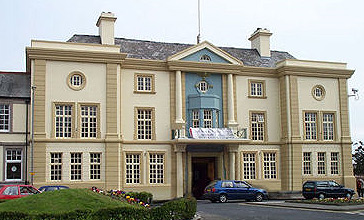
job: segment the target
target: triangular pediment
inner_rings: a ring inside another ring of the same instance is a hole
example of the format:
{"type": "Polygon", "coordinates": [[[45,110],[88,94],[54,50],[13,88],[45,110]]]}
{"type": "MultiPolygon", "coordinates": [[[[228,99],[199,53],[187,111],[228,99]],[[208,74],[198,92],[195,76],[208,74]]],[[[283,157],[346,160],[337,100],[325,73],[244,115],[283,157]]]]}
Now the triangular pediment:
{"type": "Polygon", "coordinates": [[[167,58],[168,61],[175,61],[179,60],[190,61],[200,62],[201,60],[200,61],[201,56],[206,55],[212,58],[210,62],[215,63],[223,63],[232,64],[243,65],[242,61],[239,60],[228,53],[206,41],[205,41],[198,44],[188,48],[182,51],[167,58]]]}

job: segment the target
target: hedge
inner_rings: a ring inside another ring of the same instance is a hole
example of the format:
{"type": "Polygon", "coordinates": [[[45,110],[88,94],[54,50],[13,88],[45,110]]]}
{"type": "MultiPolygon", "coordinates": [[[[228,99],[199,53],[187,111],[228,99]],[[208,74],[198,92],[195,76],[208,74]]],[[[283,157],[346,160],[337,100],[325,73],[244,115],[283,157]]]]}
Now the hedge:
{"type": "Polygon", "coordinates": [[[17,219],[18,220],[97,220],[101,219],[110,220],[138,220],[142,219],[149,220],[179,220],[192,219],[195,215],[197,204],[195,198],[182,198],[167,202],[160,206],[151,208],[147,208],[140,206],[103,208],[94,211],[88,210],[80,210],[64,213],[50,213],[28,214],[17,212],[0,212],[0,219],[9,220],[17,219]]]}

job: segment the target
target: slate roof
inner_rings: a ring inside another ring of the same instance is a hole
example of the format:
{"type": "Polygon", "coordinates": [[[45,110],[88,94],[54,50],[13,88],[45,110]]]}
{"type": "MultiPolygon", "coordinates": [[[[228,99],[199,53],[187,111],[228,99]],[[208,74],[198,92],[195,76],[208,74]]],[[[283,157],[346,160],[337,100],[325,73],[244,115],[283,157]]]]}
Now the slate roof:
{"type": "Polygon", "coordinates": [[[19,72],[0,72],[0,97],[5,98],[30,98],[30,75],[29,73],[19,72]]]}
{"type": "MultiPolygon", "coordinates": [[[[166,60],[170,56],[175,54],[189,47],[194,46],[193,44],[169,43],[140,40],[120,38],[115,38],[115,44],[120,46],[120,51],[123,53],[127,53],[128,58],[146,59],[157,60],[166,60]]],[[[267,58],[265,57],[261,57],[256,49],[248,49],[228,47],[218,47],[236,58],[242,61],[246,66],[265,67],[274,67],[276,62],[286,59],[296,59],[292,55],[286,52],[276,51],[271,51],[271,57],[267,58]]],[[[92,35],[79,35],[75,34],[66,42],[84,43],[88,43],[101,44],[100,36],[92,35]]]]}

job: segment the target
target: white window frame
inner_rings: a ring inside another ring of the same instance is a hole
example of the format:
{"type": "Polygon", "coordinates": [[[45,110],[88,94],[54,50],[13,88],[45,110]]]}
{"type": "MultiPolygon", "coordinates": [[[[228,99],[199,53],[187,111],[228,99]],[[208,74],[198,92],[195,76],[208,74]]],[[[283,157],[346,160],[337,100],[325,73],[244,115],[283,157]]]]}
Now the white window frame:
{"type": "Polygon", "coordinates": [[[5,174],[4,179],[7,181],[17,181],[22,180],[23,176],[23,162],[22,164],[23,158],[23,150],[20,148],[6,148],[5,151],[5,174]],[[8,163],[20,163],[20,178],[18,179],[8,179],[7,177],[8,173],[7,172],[7,167],[8,163]],[[15,159],[13,156],[13,152],[15,152],[15,159]],[[9,155],[8,156],[8,152],[11,152],[11,155],[9,155]],[[10,156],[10,158],[8,157],[10,156]],[[19,158],[20,156],[20,160],[19,158]]]}
{"type": "Polygon", "coordinates": [[[277,179],[277,153],[275,152],[263,152],[263,175],[264,179],[277,179]]]}
{"type": "Polygon", "coordinates": [[[213,111],[210,109],[204,109],[203,112],[203,127],[206,128],[213,128],[213,111]]]}
{"type": "Polygon", "coordinates": [[[11,128],[11,108],[10,104],[0,104],[0,132],[10,132],[11,128]]]}
{"type": "Polygon", "coordinates": [[[192,110],[192,127],[195,128],[199,128],[200,126],[200,114],[199,110],[192,110]]]}
{"type": "Polygon", "coordinates": [[[335,127],[334,121],[335,115],[334,113],[323,113],[322,116],[322,126],[323,132],[322,130],[323,140],[327,141],[331,141],[334,140],[335,136],[334,137],[335,127]]]}
{"type": "Polygon", "coordinates": [[[70,84],[75,87],[80,87],[83,83],[83,79],[82,75],[78,74],[73,74],[70,78],[70,84]]]}
{"type": "Polygon", "coordinates": [[[150,93],[154,91],[154,84],[153,86],[154,81],[154,77],[153,75],[145,74],[137,74],[136,77],[136,82],[135,91],[140,92],[146,92],[150,93]]]}
{"type": "Polygon", "coordinates": [[[74,105],[72,104],[63,104],[55,103],[54,110],[54,137],[57,138],[72,138],[73,130],[74,105]]]}
{"type": "Polygon", "coordinates": [[[202,80],[203,81],[200,81],[197,85],[199,91],[203,93],[206,93],[208,90],[209,89],[209,85],[206,81],[202,80]]]}
{"type": "Polygon", "coordinates": [[[305,139],[308,140],[317,140],[318,127],[317,126],[318,116],[317,112],[305,112],[304,115],[304,125],[305,139]]]}
{"type": "Polygon", "coordinates": [[[51,152],[50,155],[50,178],[48,178],[52,181],[61,181],[62,179],[62,165],[63,167],[62,160],[62,156],[63,156],[61,152],[51,152]]]}
{"type": "Polygon", "coordinates": [[[80,111],[79,115],[80,119],[80,138],[97,138],[98,136],[98,113],[99,109],[98,105],[91,105],[81,104],[80,107],[80,111]]]}
{"type": "Polygon", "coordinates": [[[250,84],[251,87],[250,94],[252,97],[263,97],[264,95],[264,94],[263,90],[264,86],[262,82],[258,82],[252,81],[250,84]]]}
{"type": "Polygon", "coordinates": [[[264,141],[265,139],[265,113],[253,112],[251,114],[251,139],[255,141],[264,141]]]}
{"type": "Polygon", "coordinates": [[[317,171],[318,175],[326,175],[326,152],[318,152],[317,155],[317,171]]]}
{"type": "Polygon", "coordinates": [[[313,87],[312,90],[312,95],[314,98],[315,99],[318,101],[320,101],[324,99],[326,94],[325,88],[321,85],[317,85],[313,87]]]}
{"type": "Polygon", "coordinates": [[[136,133],[136,138],[139,140],[151,140],[153,139],[154,125],[154,118],[153,120],[154,114],[153,109],[145,108],[137,108],[136,111],[136,133]]]}
{"type": "Polygon", "coordinates": [[[81,90],[85,87],[86,83],[86,78],[84,74],[78,71],[74,71],[69,74],[67,78],[67,83],[69,87],[73,90],[77,91],[81,90]]]}
{"type": "Polygon", "coordinates": [[[303,175],[312,175],[312,153],[310,152],[303,152],[303,175]]]}
{"type": "Polygon", "coordinates": [[[126,153],[125,156],[125,183],[128,184],[141,184],[141,165],[142,157],[140,153],[126,153]]]}
{"type": "Polygon", "coordinates": [[[149,184],[164,184],[165,182],[165,154],[163,153],[149,153],[149,184]]]}
{"type": "Polygon", "coordinates": [[[73,181],[77,181],[82,180],[82,153],[80,152],[74,152],[70,153],[70,180],[73,181]]]}
{"type": "Polygon", "coordinates": [[[331,152],[330,154],[330,158],[331,162],[330,160],[331,164],[330,162],[331,168],[331,175],[338,175],[339,173],[339,152],[331,152]]]}
{"type": "Polygon", "coordinates": [[[98,153],[90,152],[90,180],[100,180],[101,178],[101,158],[102,154],[100,153],[98,153]]]}
{"type": "Polygon", "coordinates": [[[243,179],[256,179],[256,153],[252,152],[246,152],[242,154],[243,174],[243,179]]]}

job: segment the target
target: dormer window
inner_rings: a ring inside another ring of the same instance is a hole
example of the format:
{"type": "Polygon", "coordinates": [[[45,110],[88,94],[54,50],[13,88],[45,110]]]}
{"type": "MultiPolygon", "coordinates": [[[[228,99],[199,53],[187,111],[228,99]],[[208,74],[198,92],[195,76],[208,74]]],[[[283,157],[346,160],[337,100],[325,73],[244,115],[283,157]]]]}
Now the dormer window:
{"type": "Polygon", "coordinates": [[[210,62],[211,60],[210,56],[209,56],[206,54],[205,54],[200,57],[200,61],[205,62],[210,62]]]}

